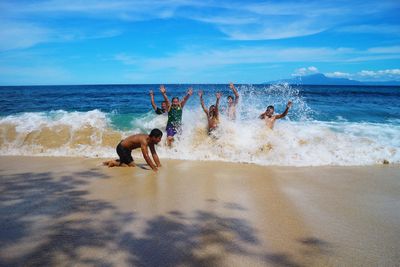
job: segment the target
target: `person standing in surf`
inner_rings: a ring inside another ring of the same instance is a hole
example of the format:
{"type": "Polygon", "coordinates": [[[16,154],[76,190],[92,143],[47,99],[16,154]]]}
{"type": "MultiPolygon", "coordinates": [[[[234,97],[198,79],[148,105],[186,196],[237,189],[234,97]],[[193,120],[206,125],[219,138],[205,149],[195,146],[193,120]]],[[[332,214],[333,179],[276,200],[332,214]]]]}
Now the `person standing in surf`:
{"type": "Polygon", "coordinates": [[[288,113],[288,112],[292,105],[292,103],[290,100],[287,104],[285,111],[282,114],[274,115],[274,106],[271,105],[267,107],[266,111],[259,116],[259,118],[265,120],[265,122],[268,128],[273,129],[275,121],[278,119],[284,118],[288,113]]]}
{"type": "Polygon", "coordinates": [[[215,105],[211,105],[207,111],[207,109],[204,103],[204,101],[202,97],[203,96],[203,92],[199,90],[198,95],[199,95],[202,108],[205,113],[207,117],[208,123],[208,132],[209,136],[218,126],[219,122],[219,102],[221,95],[221,93],[216,93],[216,101],[215,105]]]}
{"type": "Polygon", "coordinates": [[[162,84],[160,87],[160,91],[162,94],[167,105],[168,115],[168,119],[166,128],[167,136],[167,143],[170,147],[174,140],[174,136],[177,134],[181,134],[182,130],[182,116],[183,108],[185,104],[193,92],[192,88],[189,88],[185,96],[181,102],[178,97],[172,97],[172,104],[167,97],[165,88],[162,84]]]}
{"type": "Polygon", "coordinates": [[[154,95],[153,90],[150,90],[149,95],[150,93],[151,103],[151,104],[154,110],[157,115],[166,114],[167,114],[167,105],[166,101],[161,102],[161,108],[157,107],[154,100],[154,95]]]}
{"type": "Polygon", "coordinates": [[[235,97],[233,99],[233,96],[229,95],[227,98],[228,102],[228,106],[227,111],[228,119],[233,120],[237,119],[236,118],[236,107],[238,103],[239,99],[239,95],[237,90],[233,84],[231,82],[229,86],[230,88],[234,94],[235,97]]]}

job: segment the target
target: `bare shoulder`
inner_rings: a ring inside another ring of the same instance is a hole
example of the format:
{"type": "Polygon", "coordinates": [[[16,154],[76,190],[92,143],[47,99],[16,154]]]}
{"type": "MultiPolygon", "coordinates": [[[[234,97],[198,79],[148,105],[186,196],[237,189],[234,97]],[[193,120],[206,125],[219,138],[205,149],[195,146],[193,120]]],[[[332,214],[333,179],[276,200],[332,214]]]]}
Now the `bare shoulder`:
{"type": "Polygon", "coordinates": [[[136,144],[146,142],[147,144],[147,135],[143,134],[136,134],[134,135],[128,136],[124,141],[132,144],[136,144]]]}
{"type": "Polygon", "coordinates": [[[143,145],[148,145],[148,141],[147,139],[148,135],[144,134],[138,134],[137,137],[138,137],[138,141],[143,145]]]}

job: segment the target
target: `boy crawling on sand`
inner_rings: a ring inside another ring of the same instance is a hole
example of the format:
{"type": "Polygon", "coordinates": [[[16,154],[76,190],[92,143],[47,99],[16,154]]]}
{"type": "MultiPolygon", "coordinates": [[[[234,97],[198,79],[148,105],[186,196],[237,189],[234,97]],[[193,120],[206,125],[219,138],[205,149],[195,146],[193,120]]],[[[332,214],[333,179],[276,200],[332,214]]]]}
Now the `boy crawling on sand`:
{"type": "Polygon", "coordinates": [[[158,144],[161,140],[162,136],[162,132],[158,129],[153,129],[149,135],[144,134],[140,134],[132,135],[128,137],[123,140],[117,145],[116,149],[119,159],[117,160],[113,160],[102,162],[109,167],[119,166],[126,167],[135,167],[134,161],[131,155],[132,150],[140,147],[144,158],[148,165],[156,172],[161,165],[155,149],[155,144],[158,144]],[[155,165],[152,161],[148,153],[148,146],[150,149],[151,153],[155,163],[155,165]]]}

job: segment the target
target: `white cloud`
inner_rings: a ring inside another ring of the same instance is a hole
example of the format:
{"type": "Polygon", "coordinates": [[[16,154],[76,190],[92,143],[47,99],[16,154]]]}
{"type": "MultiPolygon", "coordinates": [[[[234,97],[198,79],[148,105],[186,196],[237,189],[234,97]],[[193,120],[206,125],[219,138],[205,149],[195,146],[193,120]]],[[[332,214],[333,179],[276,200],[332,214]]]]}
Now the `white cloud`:
{"type": "MultiPolygon", "coordinates": [[[[374,56],[381,56],[381,54],[375,54],[375,51],[396,52],[392,48],[388,47],[371,48],[362,50],[358,50],[351,48],[338,48],[336,49],[323,47],[311,48],[296,47],[290,48],[260,46],[244,48],[204,50],[200,47],[189,47],[177,53],[168,54],[160,57],[145,57],[138,54],[121,53],[114,56],[112,59],[118,61],[127,66],[126,71],[129,73],[135,71],[136,78],[140,73],[145,74],[159,71],[162,72],[172,72],[177,74],[177,80],[181,76],[189,73],[194,76],[198,73],[204,73],[208,71],[220,69],[222,67],[241,65],[239,69],[244,69],[248,66],[267,66],[279,63],[308,62],[317,62],[330,63],[335,62],[342,63],[347,61],[351,61],[352,57],[357,57],[373,55],[374,56]]],[[[340,71],[326,73],[327,76],[334,77],[364,80],[368,72],[352,73],[340,71]]],[[[292,76],[302,76],[320,72],[317,67],[314,65],[297,69],[292,76]]],[[[397,68],[392,70],[376,71],[379,75],[379,79],[389,79],[389,74],[394,77],[398,72],[397,68]]],[[[400,55],[387,53],[382,55],[390,59],[396,58],[400,55]]]]}
{"type": "MultiPolygon", "coordinates": [[[[144,57],[137,55],[130,55],[126,53],[116,55],[114,59],[128,65],[136,65],[142,68],[153,69],[168,69],[170,68],[183,70],[213,68],[217,66],[233,65],[238,64],[255,64],[285,62],[299,62],[312,60],[320,62],[336,60],[334,61],[342,60],[340,52],[334,49],[324,48],[289,48],[267,47],[257,47],[245,48],[225,49],[203,50],[191,47],[181,52],[172,54],[161,57],[154,58],[144,57]]],[[[314,71],[311,67],[309,71],[314,71]]]]}
{"type": "Polygon", "coordinates": [[[351,78],[352,76],[353,75],[349,73],[336,71],[336,72],[326,73],[324,74],[328,77],[337,78],[351,78]]]}
{"type": "Polygon", "coordinates": [[[14,22],[0,21],[1,24],[0,29],[0,51],[30,47],[39,43],[44,42],[50,40],[53,33],[50,29],[32,24],[33,23],[14,22]]]}
{"type": "Polygon", "coordinates": [[[122,33],[121,31],[114,29],[104,29],[100,30],[95,33],[89,33],[89,30],[84,28],[76,29],[55,29],[35,23],[25,22],[26,21],[18,22],[1,19],[0,22],[0,51],[3,51],[17,49],[22,49],[31,47],[41,43],[54,42],[67,42],[85,39],[97,39],[114,37],[122,33]]]}
{"type": "MultiPolygon", "coordinates": [[[[378,3],[371,1],[356,2],[352,1],[326,2],[322,1],[303,1],[275,2],[271,1],[255,2],[241,2],[186,0],[175,0],[153,1],[117,0],[113,1],[103,0],[50,0],[48,1],[38,1],[27,3],[20,3],[13,1],[3,1],[0,5],[0,9],[6,17],[16,19],[26,19],[32,17],[36,19],[51,17],[55,18],[64,17],[71,17],[98,18],[110,20],[140,21],[161,18],[184,18],[212,24],[228,37],[233,40],[266,40],[298,37],[315,34],[345,24],[350,24],[359,18],[391,11],[395,8],[399,8],[397,1],[383,0],[378,3]]],[[[342,31],[371,31],[380,32],[380,27],[390,32],[397,31],[396,26],[382,25],[352,25],[341,28],[342,31]]]]}
{"type": "Polygon", "coordinates": [[[363,81],[379,81],[400,80],[400,69],[387,69],[383,70],[362,70],[358,72],[354,73],[341,72],[339,71],[329,73],[325,73],[325,75],[329,77],[340,78],[345,78],[363,81]]]}
{"type": "MultiPolygon", "coordinates": [[[[362,18],[368,17],[372,15],[380,15],[386,12],[392,12],[393,8],[399,8],[399,4],[393,1],[387,1],[383,0],[378,3],[374,1],[364,1],[360,2],[348,1],[291,1],[287,2],[271,1],[266,1],[254,3],[250,2],[235,4],[231,4],[227,9],[236,11],[241,15],[246,14],[251,17],[257,19],[258,23],[250,23],[242,25],[226,25],[216,22],[217,27],[232,39],[239,40],[260,40],[277,39],[297,37],[315,34],[331,29],[344,24],[350,24],[362,18]]],[[[393,25],[390,29],[386,27],[387,31],[392,32],[397,29],[393,25]]],[[[350,27],[346,30],[357,30],[350,27]]],[[[379,33],[377,27],[373,29],[379,33]]],[[[366,30],[367,26],[361,26],[366,30]]]]}
{"type": "Polygon", "coordinates": [[[382,78],[389,79],[400,79],[400,69],[388,69],[384,70],[380,70],[376,71],[368,70],[363,70],[357,73],[357,75],[363,77],[363,78],[382,79],[382,78]]]}
{"type": "Polygon", "coordinates": [[[238,27],[230,25],[228,26],[221,26],[219,27],[221,31],[228,35],[230,39],[235,40],[269,40],[289,38],[297,37],[315,34],[319,33],[327,29],[327,27],[316,25],[312,22],[304,21],[296,21],[289,23],[282,23],[274,21],[268,22],[258,25],[249,24],[249,25],[238,27]]]}
{"type": "MultiPolygon", "coordinates": [[[[372,54],[390,54],[395,53],[400,54],[400,46],[390,46],[386,47],[378,47],[368,48],[370,49],[366,50],[372,54]]],[[[399,32],[400,34],[400,30],[399,28],[399,32]]]]}
{"type": "Polygon", "coordinates": [[[368,77],[375,76],[375,72],[374,71],[363,70],[357,74],[361,76],[368,77]]]}
{"type": "Polygon", "coordinates": [[[294,76],[303,76],[317,73],[319,72],[317,68],[313,66],[308,66],[310,67],[303,67],[295,70],[295,72],[291,75],[294,76]]]}
{"type": "MultiPolygon", "coordinates": [[[[177,53],[168,54],[160,57],[147,57],[126,53],[121,53],[114,56],[114,59],[126,65],[134,65],[149,69],[165,69],[169,68],[180,69],[199,69],[212,68],[216,66],[222,66],[240,64],[266,64],[286,62],[348,62],[353,60],[354,58],[367,57],[371,55],[370,50],[358,50],[350,48],[338,48],[336,49],[324,47],[310,47],[306,48],[302,47],[284,48],[280,47],[258,46],[254,47],[204,50],[200,47],[188,47],[177,53]]],[[[301,68],[294,73],[294,76],[305,75],[318,72],[317,68],[311,66],[306,68],[301,68]]],[[[383,54],[388,59],[394,59],[399,57],[400,55],[396,53],[391,54],[383,54]]],[[[383,56],[379,54],[373,56],[383,56]]]]}

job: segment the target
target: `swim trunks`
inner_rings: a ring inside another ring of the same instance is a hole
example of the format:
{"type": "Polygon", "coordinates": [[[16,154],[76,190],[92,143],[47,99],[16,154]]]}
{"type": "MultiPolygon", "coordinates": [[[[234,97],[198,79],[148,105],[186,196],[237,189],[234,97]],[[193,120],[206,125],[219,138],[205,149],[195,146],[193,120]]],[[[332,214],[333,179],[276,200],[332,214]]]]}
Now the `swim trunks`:
{"type": "Polygon", "coordinates": [[[181,126],[177,126],[177,127],[171,124],[167,124],[166,128],[167,136],[172,136],[172,137],[178,133],[180,134],[181,132],[181,126]]]}
{"type": "Polygon", "coordinates": [[[117,146],[116,149],[117,153],[120,158],[120,164],[124,163],[129,165],[131,163],[134,161],[131,155],[131,150],[128,149],[122,146],[121,144],[122,140],[117,146]]]}

